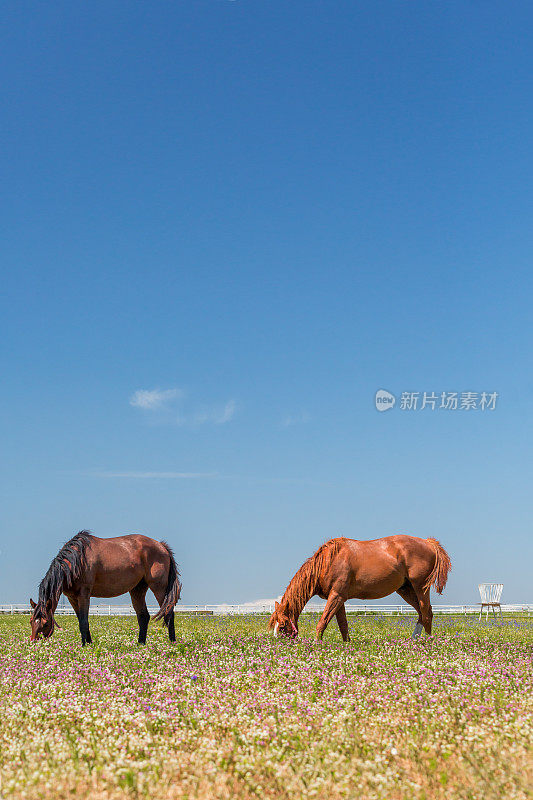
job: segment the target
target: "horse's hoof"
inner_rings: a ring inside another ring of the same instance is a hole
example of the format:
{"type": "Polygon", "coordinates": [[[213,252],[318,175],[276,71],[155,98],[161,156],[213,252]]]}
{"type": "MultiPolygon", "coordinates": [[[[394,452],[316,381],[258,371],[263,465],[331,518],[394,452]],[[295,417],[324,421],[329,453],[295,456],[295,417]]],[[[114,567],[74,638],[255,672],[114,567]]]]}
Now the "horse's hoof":
{"type": "Polygon", "coordinates": [[[421,623],[417,623],[414,630],[412,635],[412,639],[418,639],[421,635],[423,630],[423,626],[421,623]]]}

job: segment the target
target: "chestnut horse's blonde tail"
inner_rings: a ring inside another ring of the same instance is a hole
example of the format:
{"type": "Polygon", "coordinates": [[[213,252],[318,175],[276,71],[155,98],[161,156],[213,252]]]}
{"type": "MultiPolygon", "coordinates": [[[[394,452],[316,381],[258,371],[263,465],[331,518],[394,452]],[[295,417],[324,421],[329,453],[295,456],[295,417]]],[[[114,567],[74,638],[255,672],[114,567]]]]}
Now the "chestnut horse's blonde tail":
{"type": "Polygon", "coordinates": [[[451,569],[451,561],[449,556],[438,540],[431,538],[425,540],[435,549],[435,563],[433,569],[429,575],[423,589],[428,590],[432,585],[438,594],[442,594],[447,582],[448,575],[451,569]]]}
{"type": "Polygon", "coordinates": [[[180,573],[174,557],[173,551],[167,543],[162,540],[161,544],[168,554],[170,559],[167,586],[165,596],[161,604],[159,611],[154,615],[153,619],[158,620],[166,617],[173,609],[180,597],[181,590],[180,573]]]}

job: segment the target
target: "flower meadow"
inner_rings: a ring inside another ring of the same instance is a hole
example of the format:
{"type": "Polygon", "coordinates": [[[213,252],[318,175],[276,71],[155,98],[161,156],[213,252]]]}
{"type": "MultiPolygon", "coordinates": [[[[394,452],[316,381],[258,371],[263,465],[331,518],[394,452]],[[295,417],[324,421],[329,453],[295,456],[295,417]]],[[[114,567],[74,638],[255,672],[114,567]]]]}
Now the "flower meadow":
{"type": "Polygon", "coordinates": [[[135,618],[90,618],[94,644],[82,649],[75,619],[62,618],[63,629],[49,640],[30,645],[27,616],[0,616],[0,797],[5,798],[239,798],[426,798],[530,798],[533,785],[533,677],[532,666],[533,618],[515,616],[497,624],[468,619],[435,617],[433,639],[410,640],[414,618],[349,617],[351,643],[342,644],[338,629],[331,623],[321,644],[313,643],[316,615],[302,615],[298,642],[276,640],[267,632],[265,616],[196,618],[177,615],[177,644],[170,644],[159,624],[151,623],[147,646],[137,646],[135,618]]]}

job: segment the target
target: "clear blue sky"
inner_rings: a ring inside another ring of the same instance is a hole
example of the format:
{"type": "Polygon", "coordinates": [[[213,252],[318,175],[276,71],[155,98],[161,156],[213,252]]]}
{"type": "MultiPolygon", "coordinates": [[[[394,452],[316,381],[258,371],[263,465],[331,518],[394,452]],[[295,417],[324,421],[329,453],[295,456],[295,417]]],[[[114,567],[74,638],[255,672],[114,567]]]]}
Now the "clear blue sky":
{"type": "Polygon", "coordinates": [[[505,601],[532,601],[532,423],[533,67],[529,2],[254,2],[210,2],[4,4],[2,8],[1,92],[2,210],[2,470],[0,601],[27,601],[61,544],[82,527],[103,537],[138,531],[170,541],[182,566],[185,602],[237,602],[277,596],[304,559],[324,540],[339,535],[367,539],[402,532],[441,538],[455,562],[445,601],[475,601],[478,580],[503,579],[505,601]],[[495,411],[375,411],[374,394],[378,390],[499,392],[495,411]]]}

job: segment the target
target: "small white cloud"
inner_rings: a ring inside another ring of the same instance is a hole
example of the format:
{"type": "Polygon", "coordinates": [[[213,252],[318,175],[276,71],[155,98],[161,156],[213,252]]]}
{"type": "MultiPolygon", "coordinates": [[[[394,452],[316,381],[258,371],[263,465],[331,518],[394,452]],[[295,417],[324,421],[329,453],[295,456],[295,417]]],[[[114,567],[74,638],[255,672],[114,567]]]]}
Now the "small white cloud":
{"type": "Polygon", "coordinates": [[[188,424],[197,425],[207,424],[222,425],[230,421],[234,417],[237,410],[237,405],[235,400],[229,400],[222,406],[216,406],[210,407],[206,406],[202,407],[197,411],[193,413],[190,417],[180,415],[177,420],[178,424],[184,425],[188,424]]]}
{"type": "Polygon", "coordinates": [[[134,392],[129,401],[131,406],[147,410],[153,410],[160,409],[172,401],[183,397],[183,391],[177,388],[163,390],[156,388],[157,389],[147,390],[142,389],[134,392]]]}
{"type": "Polygon", "coordinates": [[[237,409],[237,403],[233,400],[229,400],[225,405],[221,413],[217,419],[215,419],[216,424],[224,424],[228,422],[233,418],[235,414],[237,409]]]}
{"type": "Polygon", "coordinates": [[[280,601],[282,597],[281,593],[276,598],[253,600],[255,601],[247,601],[241,605],[249,607],[257,607],[274,605],[275,603],[280,601]]]}
{"type": "Polygon", "coordinates": [[[223,404],[203,405],[196,406],[190,403],[183,403],[184,393],[180,388],[164,389],[157,388],[149,390],[143,389],[136,390],[131,396],[129,400],[130,405],[148,412],[156,412],[149,416],[153,422],[174,423],[181,426],[189,426],[193,427],[205,424],[220,425],[226,424],[235,416],[237,409],[237,404],[234,399],[230,399],[223,404]]]}
{"type": "Polygon", "coordinates": [[[124,471],[122,472],[104,471],[89,473],[92,477],[107,478],[124,478],[147,479],[156,479],[160,478],[167,479],[206,479],[218,477],[218,473],[173,472],[157,471],[124,471]]]}
{"type": "Polygon", "coordinates": [[[285,428],[309,423],[311,421],[311,417],[309,413],[305,411],[302,411],[297,414],[293,415],[287,415],[282,421],[281,425],[285,428]]]}
{"type": "MultiPolygon", "coordinates": [[[[241,609],[246,609],[252,611],[268,611],[275,606],[275,601],[279,602],[282,596],[280,594],[277,598],[269,599],[262,599],[253,601],[249,601],[238,604],[241,609]]],[[[235,609],[236,604],[221,603],[217,607],[219,614],[225,610],[235,609]]]]}

